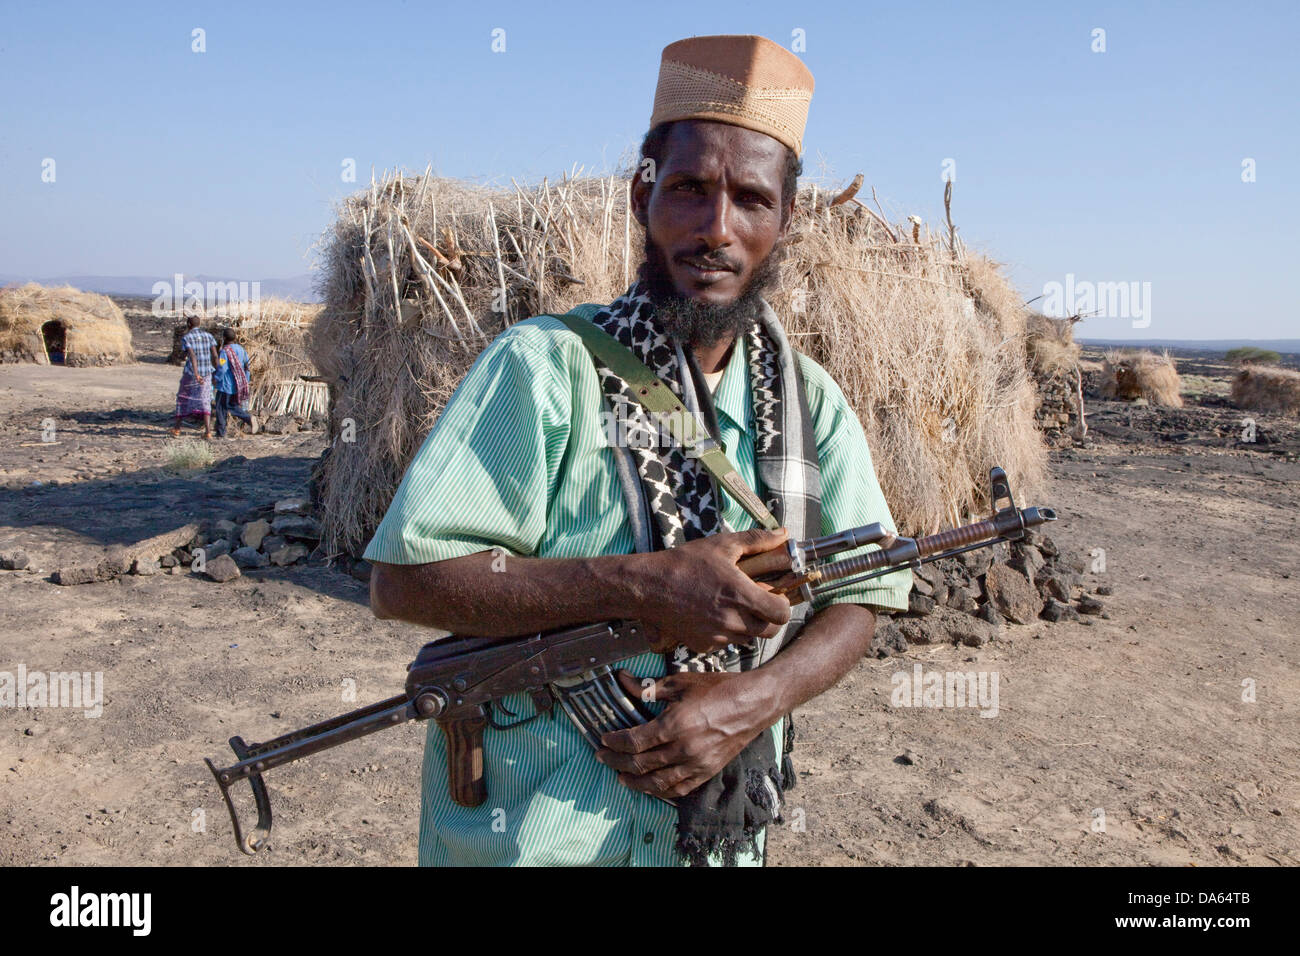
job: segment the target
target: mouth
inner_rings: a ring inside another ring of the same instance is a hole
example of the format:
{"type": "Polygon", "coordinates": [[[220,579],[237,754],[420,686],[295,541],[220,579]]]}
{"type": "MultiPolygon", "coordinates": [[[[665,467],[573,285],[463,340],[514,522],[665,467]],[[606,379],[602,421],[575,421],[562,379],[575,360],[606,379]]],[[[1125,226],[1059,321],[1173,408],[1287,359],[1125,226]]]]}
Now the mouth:
{"type": "Polygon", "coordinates": [[[692,258],[683,258],[678,260],[692,276],[705,281],[716,281],[734,272],[734,270],[722,265],[692,258]]]}

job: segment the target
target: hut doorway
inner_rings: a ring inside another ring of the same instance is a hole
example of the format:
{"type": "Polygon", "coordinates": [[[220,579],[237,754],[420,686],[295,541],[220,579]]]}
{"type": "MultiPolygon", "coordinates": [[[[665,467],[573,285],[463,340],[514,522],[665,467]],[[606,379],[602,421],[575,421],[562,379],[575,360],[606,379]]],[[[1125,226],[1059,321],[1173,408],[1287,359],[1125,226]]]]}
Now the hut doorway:
{"type": "Polygon", "coordinates": [[[41,333],[46,353],[51,364],[65,364],[66,344],[66,331],[63,323],[57,320],[52,320],[42,324],[41,333]]]}

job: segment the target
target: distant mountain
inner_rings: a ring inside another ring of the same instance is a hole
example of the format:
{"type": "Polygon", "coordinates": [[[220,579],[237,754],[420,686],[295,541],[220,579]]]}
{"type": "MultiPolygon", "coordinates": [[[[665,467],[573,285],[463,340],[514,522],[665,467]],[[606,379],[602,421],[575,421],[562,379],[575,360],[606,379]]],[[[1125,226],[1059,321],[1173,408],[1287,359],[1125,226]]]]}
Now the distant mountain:
{"type": "MultiPolygon", "coordinates": [[[[37,277],[32,275],[0,274],[0,286],[15,285],[33,282],[48,286],[70,285],[84,291],[118,295],[152,297],[155,282],[173,283],[175,276],[118,276],[68,275],[49,277],[37,277]]],[[[310,273],[286,278],[260,279],[258,290],[262,298],[279,297],[302,302],[320,302],[313,288],[315,278],[310,273]]],[[[184,274],[184,282],[202,282],[206,290],[208,283],[226,283],[239,280],[203,274],[184,274]]],[[[248,283],[251,289],[252,280],[241,280],[248,283]]]]}
{"type": "Polygon", "coordinates": [[[1300,353],[1300,339],[1227,339],[1193,340],[1155,339],[1144,340],[1136,339],[1110,339],[1076,338],[1078,342],[1085,345],[1102,346],[1157,348],[1172,348],[1199,351],[1222,352],[1235,348],[1254,347],[1276,351],[1280,353],[1300,353]]]}

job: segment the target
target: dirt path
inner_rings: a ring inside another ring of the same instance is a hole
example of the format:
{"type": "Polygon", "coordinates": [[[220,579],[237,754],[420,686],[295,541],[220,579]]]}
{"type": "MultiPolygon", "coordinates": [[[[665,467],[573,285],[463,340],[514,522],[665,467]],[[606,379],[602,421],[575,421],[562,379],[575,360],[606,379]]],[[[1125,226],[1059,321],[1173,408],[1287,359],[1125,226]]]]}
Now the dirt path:
{"type": "MultiPolygon", "coordinates": [[[[1225,452],[1211,443],[1124,443],[1107,439],[1096,447],[1060,455],[1043,501],[1063,513],[1051,536],[1078,553],[1105,550],[1105,571],[1086,577],[1113,588],[1105,620],[1003,628],[1001,639],[979,649],[914,646],[903,659],[864,660],[841,685],[799,712],[797,761],[802,785],[792,793],[790,823],[771,836],[771,863],[1295,864],[1300,837],[1300,688],[1294,623],[1300,616],[1299,465],[1253,451],[1225,452]],[[984,719],[977,709],[891,707],[894,674],[923,670],[997,673],[998,716],[984,719]],[[1254,681],[1255,702],[1241,700],[1246,680],[1254,681]]],[[[214,468],[183,478],[160,467],[177,370],[144,364],[104,370],[0,368],[0,551],[20,545],[32,556],[28,571],[0,571],[0,670],[103,672],[103,716],[65,708],[0,709],[0,864],[414,863],[422,727],[391,731],[275,771],[276,849],[256,862],[235,854],[224,810],[201,759],[222,754],[232,732],[260,739],[397,692],[405,664],[427,634],[371,617],[362,583],[323,565],[249,572],[224,587],[187,573],[61,588],[46,580],[54,567],[197,518],[226,518],[303,489],[320,435],[256,436],[221,445],[214,468]],[[41,422],[54,417],[60,445],[40,443],[41,422]]]]}

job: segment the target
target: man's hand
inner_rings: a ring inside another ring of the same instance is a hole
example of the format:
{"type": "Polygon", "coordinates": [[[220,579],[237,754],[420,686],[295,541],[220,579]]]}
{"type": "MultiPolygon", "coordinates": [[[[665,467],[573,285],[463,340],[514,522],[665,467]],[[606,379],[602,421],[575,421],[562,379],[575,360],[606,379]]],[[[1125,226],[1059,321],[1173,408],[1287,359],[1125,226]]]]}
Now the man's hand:
{"type": "Polygon", "coordinates": [[[783,596],[771,593],[770,587],[755,582],[736,566],[740,559],[782,546],[788,537],[788,529],[773,531],[759,529],[711,535],[677,547],[640,556],[646,560],[647,578],[643,588],[646,598],[638,615],[659,651],[681,644],[698,653],[708,653],[736,643],[750,644],[755,637],[772,638],[790,618],[790,602],[783,596]]]}
{"type": "Polygon", "coordinates": [[[651,722],[626,730],[607,733],[601,738],[605,749],[598,750],[595,759],[619,772],[619,780],[632,789],[667,799],[687,795],[713,777],[761,732],[765,732],[780,716],[771,710],[771,701],[758,692],[745,673],[706,673],[688,672],[668,675],[645,687],[624,670],[618,672],[620,682],[629,694],[668,704],[667,710],[651,722]]]}

